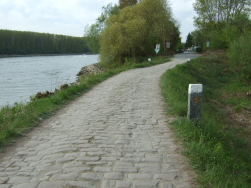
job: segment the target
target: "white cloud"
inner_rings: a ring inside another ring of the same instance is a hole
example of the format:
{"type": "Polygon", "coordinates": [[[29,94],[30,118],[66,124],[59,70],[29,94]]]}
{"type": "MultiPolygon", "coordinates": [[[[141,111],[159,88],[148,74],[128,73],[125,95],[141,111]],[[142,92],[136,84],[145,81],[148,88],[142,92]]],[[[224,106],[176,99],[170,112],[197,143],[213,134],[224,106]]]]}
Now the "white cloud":
{"type": "Polygon", "coordinates": [[[173,9],[174,10],[180,12],[188,11],[192,11],[193,9],[193,2],[194,4],[195,0],[177,0],[179,1],[175,0],[169,0],[171,5],[173,9]]]}
{"type": "Polygon", "coordinates": [[[193,2],[194,4],[195,0],[169,0],[170,3],[172,8],[173,14],[175,18],[181,25],[180,29],[181,33],[182,41],[185,42],[187,37],[188,33],[194,31],[195,29],[193,22],[193,17],[197,15],[193,9],[193,2]]]}
{"type": "MultiPolygon", "coordinates": [[[[41,0],[37,1],[31,0],[0,0],[0,29],[20,30],[25,31],[31,31],[62,34],[68,35],[79,36],[83,36],[83,31],[86,25],[94,23],[96,19],[101,13],[102,6],[106,5],[111,1],[101,0],[94,1],[90,0],[41,0]]],[[[113,4],[118,1],[113,0],[113,4]]]]}

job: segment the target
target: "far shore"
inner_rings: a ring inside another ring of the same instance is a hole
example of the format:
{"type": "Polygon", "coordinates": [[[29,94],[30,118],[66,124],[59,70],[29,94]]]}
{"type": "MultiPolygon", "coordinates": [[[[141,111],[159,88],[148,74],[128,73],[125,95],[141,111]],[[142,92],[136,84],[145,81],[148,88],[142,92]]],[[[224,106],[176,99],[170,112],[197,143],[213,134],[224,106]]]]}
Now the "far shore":
{"type": "Polygon", "coordinates": [[[91,53],[67,53],[67,54],[65,53],[63,54],[35,54],[19,55],[18,54],[12,55],[7,55],[5,54],[1,55],[0,53],[0,58],[16,57],[29,57],[44,56],[57,56],[72,55],[95,55],[91,53]]]}

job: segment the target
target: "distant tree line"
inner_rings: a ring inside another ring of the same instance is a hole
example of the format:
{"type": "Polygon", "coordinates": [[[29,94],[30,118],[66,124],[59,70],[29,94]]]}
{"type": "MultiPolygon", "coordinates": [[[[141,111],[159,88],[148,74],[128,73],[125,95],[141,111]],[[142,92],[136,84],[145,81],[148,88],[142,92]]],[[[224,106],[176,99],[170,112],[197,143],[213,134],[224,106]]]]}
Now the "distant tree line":
{"type": "Polygon", "coordinates": [[[0,54],[6,54],[11,55],[18,54],[22,55],[29,54],[53,54],[74,53],[86,53],[90,52],[83,37],[77,37],[61,35],[34,32],[24,31],[2,30],[0,30],[0,54]]]}

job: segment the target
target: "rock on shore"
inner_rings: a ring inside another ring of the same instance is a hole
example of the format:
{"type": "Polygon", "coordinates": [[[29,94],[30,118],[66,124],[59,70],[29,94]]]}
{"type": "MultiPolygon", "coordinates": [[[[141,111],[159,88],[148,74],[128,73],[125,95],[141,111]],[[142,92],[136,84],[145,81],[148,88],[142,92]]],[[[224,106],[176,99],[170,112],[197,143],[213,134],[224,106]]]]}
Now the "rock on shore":
{"type": "Polygon", "coordinates": [[[99,74],[105,71],[105,69],[100,67],[98,63],[94,63],[96,64],[93,64],[86,66],[81,69],[77,75],[78,76],[86,76],[92,74],[99,74]]]}

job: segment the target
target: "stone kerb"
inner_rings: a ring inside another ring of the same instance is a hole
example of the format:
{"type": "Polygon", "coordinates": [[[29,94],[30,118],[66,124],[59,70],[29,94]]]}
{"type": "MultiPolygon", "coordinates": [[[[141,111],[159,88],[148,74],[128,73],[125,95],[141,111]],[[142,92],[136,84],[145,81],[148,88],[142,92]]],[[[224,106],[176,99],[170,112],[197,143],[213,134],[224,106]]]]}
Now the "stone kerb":
{"type": "Polygon", "coordinates": [[[188,118],[190,121],[201,122],[202,116],[202,101],[203,85],[201,84],[189,84],[188,95],[188,118]]]}

